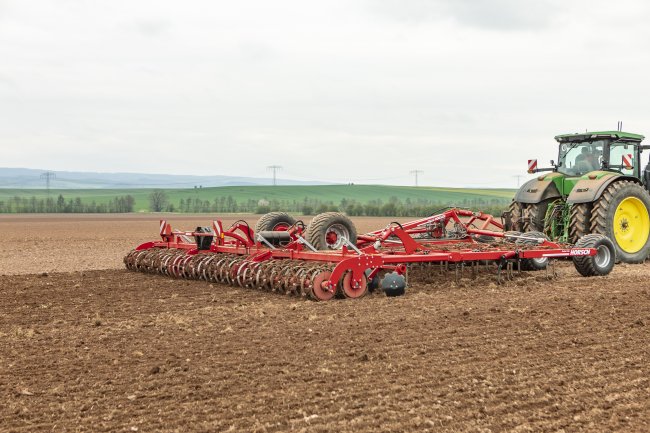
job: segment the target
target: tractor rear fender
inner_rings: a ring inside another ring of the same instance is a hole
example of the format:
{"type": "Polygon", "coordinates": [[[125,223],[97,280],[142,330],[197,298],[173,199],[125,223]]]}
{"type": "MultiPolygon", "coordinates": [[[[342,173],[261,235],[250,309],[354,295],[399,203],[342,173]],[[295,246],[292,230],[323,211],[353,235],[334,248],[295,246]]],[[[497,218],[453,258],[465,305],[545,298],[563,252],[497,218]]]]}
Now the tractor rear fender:
{"type": "Polygon", "coordinates": [[[553,181],[549,179],[540,180],[540,178],[535,178],[525,183],[517,192],[514,198],[516,202],[532,204],[541,202],[548,199],[560,197],[561,195],[553,181]]]}
{"type": "Polygon", "coordinates": [[[575,185],[567,199],[567,203],[583,203],[592,202],[596,200],[600,197],[610,184],[616,181],[625,180],[641,184],[640,179],[630,176],[626,176],[614,173],[608,174],[598,179],[580,179],[575,185]]]}

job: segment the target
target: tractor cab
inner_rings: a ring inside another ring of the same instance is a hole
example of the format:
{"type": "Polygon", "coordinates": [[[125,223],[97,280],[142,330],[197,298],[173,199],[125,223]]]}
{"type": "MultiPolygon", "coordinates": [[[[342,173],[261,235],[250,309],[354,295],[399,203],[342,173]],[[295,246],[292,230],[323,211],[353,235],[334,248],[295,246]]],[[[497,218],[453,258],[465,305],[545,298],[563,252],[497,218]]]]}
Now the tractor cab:
{"type": "Polygon", "coordinates": [[[639,161],[642,148],[640,144],[645,136],[618,131],[605,131],[603,132],[590,132],[579,134],[570,134],[555,136],[556,140],[559,144],[558,162],[553,171],[557,172],[569,177],[580,177],[595,171],[603,171],[614,172],[639,179],[642,177],[639,161]]]}

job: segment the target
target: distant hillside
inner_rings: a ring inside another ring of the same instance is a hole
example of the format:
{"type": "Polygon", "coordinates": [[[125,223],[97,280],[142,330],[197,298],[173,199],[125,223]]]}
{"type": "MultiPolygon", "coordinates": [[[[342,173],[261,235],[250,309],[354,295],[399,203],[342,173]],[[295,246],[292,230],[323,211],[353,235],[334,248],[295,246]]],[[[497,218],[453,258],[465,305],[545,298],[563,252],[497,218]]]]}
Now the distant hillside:
{"type": "MultiPolygon", "coordinates": [[[[217,175],[213,176],[201,176],[131,173],[105,173],[54,171],[55,178],[51,180],[51,188],[56,189],[120,189],[143,188],[191,188],[195,186],[212,187],[252,185],[269,185],[272,181],[268,178],[241,177],[217,175]]],[[[40,177],[46,170],[18,168],[0,168],[0,188],[41,189],[45,187],[45,180],[40,177]]],[[[282,185],[313,185],[324,184],[321,182],[306,182],[282,179],[278,179],[278,183],[282,185]]]]}

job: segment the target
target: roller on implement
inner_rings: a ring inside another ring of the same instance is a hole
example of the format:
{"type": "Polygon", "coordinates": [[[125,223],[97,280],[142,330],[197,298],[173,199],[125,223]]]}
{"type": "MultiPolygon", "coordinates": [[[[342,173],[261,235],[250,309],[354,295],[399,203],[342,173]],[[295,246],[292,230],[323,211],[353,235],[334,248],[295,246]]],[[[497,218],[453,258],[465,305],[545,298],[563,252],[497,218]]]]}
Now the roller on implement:
{"type": "Polygon", "coordinates": [[[541,232],[522,233],[513,231],[503,232],[503,225],[491,215],[452,207],[435,215],[405,223],[392,222],[382,229],[359,235],[350,219],[342,213],[329,212],[315,216],[309,226],[280,211],[262,216],[253,230],[247,222],[239,220],[225,230],[221,221],[214,220],[211,227],[198,227],[193,231],[175,231],[166,220],[160,221],[160,240],[141,244],[125,256],[124,263],[129,270],[160,274],[176,278],[199,279],[253,289],[296,295],[322,301],[336,297],[359,298],[376,289],[380,289],[390,296],[402,295],[405,291],[407,269],[415,265],[437,264],[446,269],[491,265],[498,277],[514,270],[538,270],[546,268],[550,259],[571,258],[578,272],[585,277],[610,274],[615,262],[615,246],[606,236],[595,234],[584,236],[574,245],[554,243],[541,232]]]}

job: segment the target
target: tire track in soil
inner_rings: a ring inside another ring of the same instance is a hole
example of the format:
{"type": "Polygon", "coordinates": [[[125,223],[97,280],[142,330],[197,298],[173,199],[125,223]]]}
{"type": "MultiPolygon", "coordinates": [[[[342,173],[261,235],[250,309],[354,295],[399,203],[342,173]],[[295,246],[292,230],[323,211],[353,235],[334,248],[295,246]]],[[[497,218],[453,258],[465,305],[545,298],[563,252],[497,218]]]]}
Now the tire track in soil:
{"type": "Polygon", "coordinates": [[[413,280],[406,297],[391,299],[375,295],[360,300],[317,303],[280,295],[119,271],[101,271],[0,277],[0,366],[0,390],[6,403],[0,409],[6,431],[107,431],[188,431],[470,431],[649,431],[650,392],[648,355],[650,284],[645,277],[648,266],[617,268],[612,276],[599,279],[577,278],[570,266],[559,265],[560,279],[550,281],[527,273],[500,287],[492,279],[462,280],[459,285],[446,278],[427,285],[413,280]]]}

